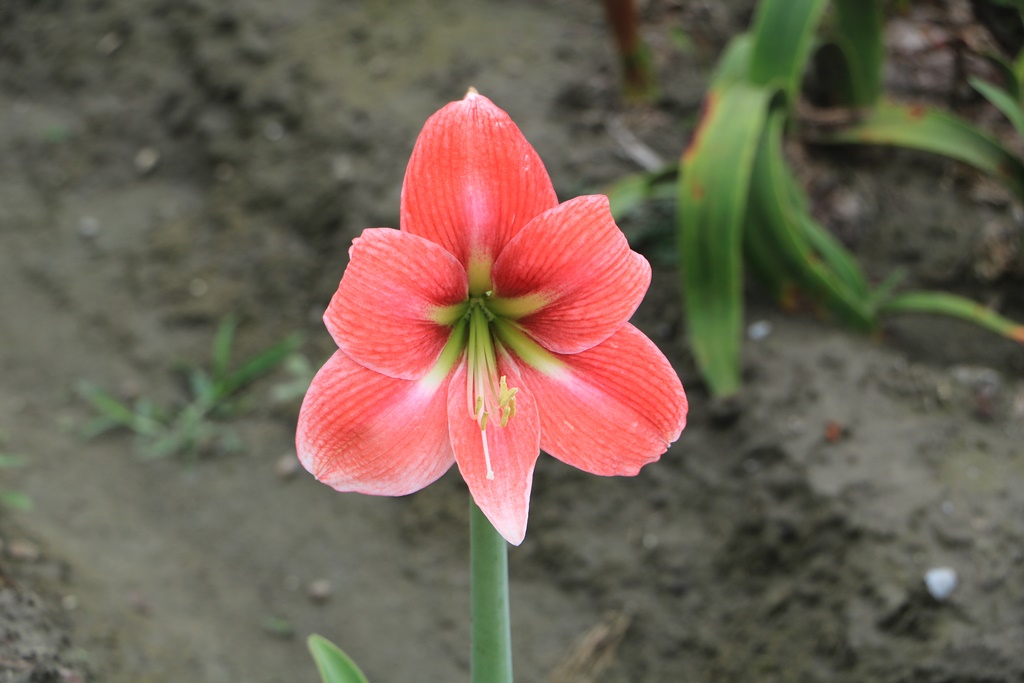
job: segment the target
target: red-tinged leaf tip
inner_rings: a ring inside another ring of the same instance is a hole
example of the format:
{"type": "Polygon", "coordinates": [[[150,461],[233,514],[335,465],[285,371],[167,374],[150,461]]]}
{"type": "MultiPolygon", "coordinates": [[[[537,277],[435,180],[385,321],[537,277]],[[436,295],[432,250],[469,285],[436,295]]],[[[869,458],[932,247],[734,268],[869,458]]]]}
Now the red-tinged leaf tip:
{"type": "Polygon", "coordinates": [[[683,152],[681,160],[683,165],[687,164],[700,145],[703,133],[715,110],[718,100],[717,92],[711,91],[707,95],[702,105],[702,110],[699,123],[693,134],[690,142],[683,152]]]}
{"type": "Polygon", "coordinates": [[[1024,326],[1015,326],[1010,330],[1009,334],[1009,338],[1019,343],[1024,343],[1024,326]]]}

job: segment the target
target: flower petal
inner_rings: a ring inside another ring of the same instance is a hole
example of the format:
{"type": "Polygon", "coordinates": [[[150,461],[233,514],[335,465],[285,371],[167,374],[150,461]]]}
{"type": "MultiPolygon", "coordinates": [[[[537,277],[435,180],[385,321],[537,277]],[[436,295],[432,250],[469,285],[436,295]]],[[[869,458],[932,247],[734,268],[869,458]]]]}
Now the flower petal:
{"type": "Polygon", "coordinates": [[[599,475],[635,475],[642,466],[658,459],[679,436],[686,423],[687,399],[678,377],[668,361],[652,341],[629,323],[603,343],[579,354],[556,356],[561,365],[548,363],[542,371],[523,363],[519,365],[523,380],[535,396],[541,421],[541,448],[552,456],[582,470],[599,475]]]}
{"type": "Polygon", "coordinates": [[[488,270],[506,243],[530,220],[558,203],[550,178],[540,158],[507,114],[488,99],[471,91],[465,99],[448,104],[427,121],[416,142],[404,179],[401,201],[401,230],[427,238],[446,248],[469,270],[474,270],[470,262],[482,263],[488,270]]]}
{"type": "Polygon", "coordinates": [[[632,250],[612,217],[607,196],[594,195],[575,198],[535,218],[503,250],[492,270],[495,300],[491,307],[497,314],[511,313],[520,325],[543,346],[557,353],[577,353],[602,342],[629,320],[650,285],[651,269],[645,258],[632,250]]]}
{"type": "Polygon", "coordinates": [[[454,372],[448,387],[448,417],[451,440],[460,471],[475,502],[495,528],[510,544],[519,545],[525,536],[534,468],[539,454],[540,427],[537,410],[533,398],[525,388],[516,368],[506,358],[498,358],[499,372],[506,376],[509,388],[519,388],[516,397],[516,413],[503,428],[497,419],[490,420],[484,433],[473,418],[468,396],[466,363],[461,363],[454,372]],[[487,479],[487,458],[482,445],[485,434],[494,479],[487,479]]]}
{"type": "Polygon", "coordinates": [[[400,496],[422,489],[442,476],[455,462],[447,427],[447,379],[411,381],[393,378],[368,370],[338,351],[317,373],[302,404],[297,427],[296,446],[300,462],[319,480],[338,490],[377,495],[400,496]]]}
{"type": "Polygon", "coordinates": [[[444,322],[444,313],[466,301],[468,294],[468,282],[465,270],[447,251],[430,241],[392,229],[367,229],[354,241],[350,251],[350,260],[339,286],[324,316],[324,321],[337,344],[351,359],[372,370],[395,378],[416,379],[424,376],[435,364],[451,332],[444,322]]]}

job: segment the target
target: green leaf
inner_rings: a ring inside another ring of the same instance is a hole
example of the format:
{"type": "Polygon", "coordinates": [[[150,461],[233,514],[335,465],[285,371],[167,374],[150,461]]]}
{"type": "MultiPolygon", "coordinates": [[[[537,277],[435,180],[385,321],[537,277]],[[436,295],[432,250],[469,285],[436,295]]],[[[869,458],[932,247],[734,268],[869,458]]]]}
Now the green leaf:
{"type": "Polygon", "coordinates": [[[999,73],[1004,88],[1014,100],[1020,103],[1021,99],[1021,75],[1020,71],[1024,66],[1024,52],[1019,55],[1017,60],[1011,63],[1001,55],[992,53],[980,55],[999,73]]]}
{"type": "Polygon", "coordinates": [[[663,169],[653,172],[645,172],[632,174],[621,178],[605,188],[604,193],[609,199],[612,214],[615,219],[619,220],[633,211],[648,200],[668,196],[674,197],[674,184],[678,176],[678,164],[671,164],[663,169]]]}
{"type": "Polygon", "coordinates": [[[88,438],[118,427],[127,428],[143,436],[155,437],[164,430],[164,426],[158,420],[130,408],[101,388],[90,383],[83,383],[79,389],[80,395],[87,400],[100,415],[98,419],[90,421],[84,430],[83,437],[88,438]]]}
{"type": "Polygon", "coordinates": [[[884,20],[882,2],[878,0],[835,0],[835,19],[829,40],[840,56],[837,72],[831,80],[835,81],[838,92],[838,102],[846,106],[862,107],[873,106],[877,101],[882,91],[882,68],[884,57],[884,20]]]}
{"type": "Polygon", "coordinates": [[[135,415],[132,410],[103,389],[90,383],[83,383],[80,387],[80,393],[93,407],[97,412],[101,413],[116,423],[130,428],[135,422],[135,415]]]}
{"type": "Polygon", "coordinates": [[[740,351],[743,322],[741,236],[753,163],[772,91],[736,81],[727,87],[709,92],[703,119],[683,157],[679,188],[678,211],[680,258],[688,331],[696,361],[713,394],[723,397],[738,391],[740,384],[740,351]]]}
{"type": "Polygon", "coordinates": [[[712,75],[709,92],[722,91],[734,83],[747,81],[753,43],[753,37],[748,32],[736,36],[729,42],[712,75]]]}
{"type": "Polygon", "coordinates": [[[1006,318],[974,301],[950,293],[916,291],[897,295],[881,303],[879,307],[879,314],[907,313],[936,314],[958,318],[975,324],[1016,342],[1024,343],[1024,326],[1006,318]]]}
{"type": "Polygon", "coordinates": [[[0,469],[21,467],[25,465],[25,461],[24,458],[18,455],[8,454],[0,454],[0,469]]]}
{"type": "Polygon", "coordinates": [[[213,383],[218,383],[227,378],[231,352],[238,321],[236,315],[228,315],[221,320],[215,336],[212,354],[211,375],[213,383]]]}
{"type": "Polygon", "coordinates": [[[787,108],[795,105],[803,75],[815,38],[815,31],[827,0],[762,0],[758,6],[752,31],[754,41],[749,63],[748,79],[752,84],[780,90],[785,94],[787,108]]]}
{"type": "Polygon", "coordinates": [[[1015,127],[1019,135],[1024,136],[1024,112],[1019,101],[1009,92],[972,76],[969,80],[970,84],[1004,115],[1015,127]]]}
{"type": "Polygon", "coordinates": [[[298,334],[294,334],[264,351],[248,361],[221,381],[218,387],[218,398],[225,398],[259,377],[268,373],[279,365],[293,352],[301,345],[302,337],[298,334]]]}
{"type": "Polygon", "coordinates": [[[814,298],[821,302],[852,326],[862,330],[871,330],[873,319],[866,283],[855,262],[810,215],[806,213],[805,204],[784,160],[782,148],[783,110],[777,109],[772,113],[759,146],[751,182],[750,206],[744,235],[746,251],[752,260],[760,263],[759,272],[768,272],[772,283],[793,281],[814,298]],[[826,247],[827,258],[815,249],[811,239],[826,247]],[[839,266],[841,276],[832,263],[839,266]]]}
{"type": "Polygon", "coordinates": [[[881,103],[866,114],[864,118],[843,128],[815,136],[814,142],[828,144],[868,144],[901,146],[943,155],[969,164],[997,178],[1020,198],[1024,199],[1024,163],[1006,150],[996,141],[967,122],[954,116],[919,105],[908,105],[881,103]]]}
{"type": "Polygon", "coordinates": [[[205,400],[214,395],[215,391],[213,382],[208,374],[199,367],[193,367],[186,370],[191,395],[194,399],[205,400]]]}
{"type": "Polygon", "coordinates": [[[989,0],[994,4],[1000,5],[1008,7],[1015,8],[1024,15],[1024,0],[989,0]]]}
{"type": "Polygon", "coordinates": [[[307,640],[308,647],[318,667],[323,683],[368,683],[367,679],[358,667],[342,650],[325,638],[314,633],[307,640]]]}
{"type": "Polygon", "coordinates": [[[0,504],[9,508],[21,511],[30,511],[32,507],[32,501],[31,497],[24,493],[15,491],[5,491],[0,493],[0,504]]]}

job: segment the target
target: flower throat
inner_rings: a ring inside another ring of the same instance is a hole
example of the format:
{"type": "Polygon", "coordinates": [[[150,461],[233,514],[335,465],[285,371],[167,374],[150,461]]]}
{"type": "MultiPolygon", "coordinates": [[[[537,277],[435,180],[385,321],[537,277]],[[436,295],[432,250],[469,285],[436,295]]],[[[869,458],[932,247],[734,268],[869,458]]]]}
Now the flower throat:
{"type": "Polygon", "coordinates": [[[500,342],[492,335],[491,325],[495,315],[487,308],[486,300],[490,295],[489,291],[480,296],[471,296],[466,314],[468,319],[467,366],[467,404],[471,409],[471,416],[480,426],[488,479],[494,478],[490,460],[486,431],[489,422],[495,420],[504,428],[515,415],[517,387],[508,388],[506,375],[498,375],[496,348],[500,342]]]}

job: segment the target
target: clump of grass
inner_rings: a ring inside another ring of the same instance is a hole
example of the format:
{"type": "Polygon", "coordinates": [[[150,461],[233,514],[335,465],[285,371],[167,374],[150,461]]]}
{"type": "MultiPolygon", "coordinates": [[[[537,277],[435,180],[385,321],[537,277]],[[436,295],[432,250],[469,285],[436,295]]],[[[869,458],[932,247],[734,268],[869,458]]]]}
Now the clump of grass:
{"type": "MultiPolygon", "coordinates": [[[[183,367],[188,389],[188,400],[172,409],[166,409],[143,397],[129,404],[119,399],[104,389],[92,383],[82,383],[80,393],[97,414],[82,429],[83,438],[92,438],[116,429],[126,429],[136,434],[140,442],[140,452],[147,457],[164,457],[178,454],[193,457],[212,451],[228,452],[239,449],[242,444],[236,434],[220,421],[243,413],[246,408],[244,390],[254,382],[297,355],[296,351],[301,342],[301,335],[292,335],[232,369],[230,360],[237,324],[235,316],[228,316],[220,324],[214,339],[210,369],[206,370],[198,366],[183,367]]],[[[301,365],[293,360],[291,366],[301,365]]]]}
{"type": "MultiPolygon", "coordinates": [[[[32,503],[31,498],[26,494],[20,491],[4,490],[0,490],[0,506],[18,510],[26,511],[31,509],[32,503]]],[[[24,459],[20,456],[9,454],[0,454],[0,469],[19,467],[24,466],[24,459]]]]}

